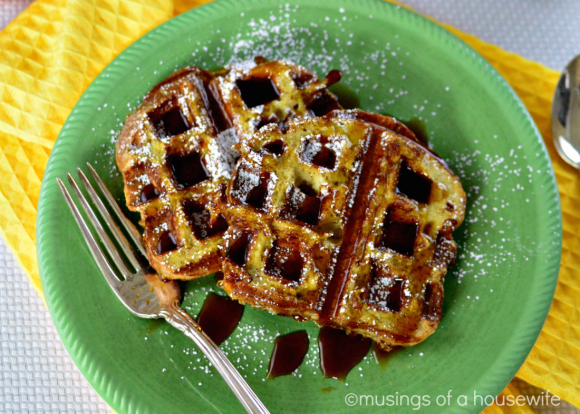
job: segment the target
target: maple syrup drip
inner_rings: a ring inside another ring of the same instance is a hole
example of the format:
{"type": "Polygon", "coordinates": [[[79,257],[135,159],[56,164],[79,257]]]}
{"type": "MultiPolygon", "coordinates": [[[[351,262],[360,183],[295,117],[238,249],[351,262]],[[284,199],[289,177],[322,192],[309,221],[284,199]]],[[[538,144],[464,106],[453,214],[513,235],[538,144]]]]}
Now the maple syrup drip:
{"type": "Polygon", "coordinates": [[[183,188],[197,184],[210,178],[202,159],[199,153],[195,152],[191,154],[183,156],[172,156],[168,158],[168,163],[173,174],[176,183],[183,188]]]}
{"type": "Polygon", "coordinates": [[[334,69],[329,72],[325,78],[325,82],[327,87],[339,82],[342,78],[342,74],[339,70],[335,69],[334,69]]]}
{"type": "Polygon", "coordinates": [[[371,340],[358,335],[354,336],[348,335],[345,331],[328,327],[324,327],[320,329],[318,340],[319,346],[321,368],[324,376],[328,378],[335,378],[344,381],[351,369],[357,365],[367,354],[371,346],[371,340]]]}
{"type": "Polygon", "coordinates": [[[276,140],[264,145],[263,148],[270,153],[279,156],[283,154],[285,149],[285,146],[281,140],[276,140]]]}
{"type": "Polygon", "coordinates": [[[221,271],[217,271],[219,272],[215,272],[214,277],[214,278],[216,281],[217,282],[222,281],[224,278],[224,273],[221,271]]]}
{"type": "Polygon", "coordinates": [[[278,336],[275,340],[269,366],[268,379],[273,379],[278,376],[287,375],[292,374],[301,364],[308,351],[309,343],[309,338],[306,331],[303,330],[291,333],[286,335],[278,336]]]}
{"type": "Polygon", "coordinates": [[[260,105],[279,99],[280,95],[274,82],[268,78],[263,78],[255,77],[250,79],[236,81],[236,84],[240,92],[242,99],[248,108],[253,108],[260,105]]]}
{"type": "Polygon", "coordinates": [[[411,222],[401,222],[392,217],[393,213],[391,209],[389,209],[384,220],[382,237],[378,245],[379,249],[384,250],[388,249],[407,256],[412,256],[414,252],[415,238],[416,240],[418,229],[418,224],[411,222]]]}
{"type": "Polygon", "coordinates": [[[376,342],[373,342],[372,351],[376,361],[382,369],[385,369],[389,363],[398,353],[404,347],[396,346],[398,347],[393,347],[390,351],[386,351],[379,346],[376,342]]]}
{"type": "Polygon", "coordinates": [[[145,203],[149,201],[158,197],[159,193],[153,184],[149,184],[144,187],[143,188],[140,195],[140,199],[141,203],[145,203]]]}
{"type": "Polygon", "coordinates": [[[177,248],[177,244],[173,235],[170,231],[164,231],[159,238],[157,249],[157,254],[162,254],[166,252],[174,250],[177,248]]]}
{"type": "Polygon", "coordinates": [[[244,310],[244,306],[226,296],[219,296],[211,291],[207,296],[200,312],[197,318],[198,323],[202,329],[213,341],[217,345],[219,345],[228,338],[238,325],[244,310]]]}
{"type": "Polygon", "coordinates": [[[401,194],[409,198],[417,201],[421,203],[428,203],[431,193],[432,181],[427,177],[416,172],[408,166],[407,162],[403,161],[401,165],[396,189],[397,193],[401,194]]]}
{"type": "Polygon", "coordinates": [[[243,233],[232,245],[229,250],[227,254],[227,258],[240,266],[244,266],[247,260],[247,257],[249,250],[248,248],[252,237],[250,233],[243,233]]]}

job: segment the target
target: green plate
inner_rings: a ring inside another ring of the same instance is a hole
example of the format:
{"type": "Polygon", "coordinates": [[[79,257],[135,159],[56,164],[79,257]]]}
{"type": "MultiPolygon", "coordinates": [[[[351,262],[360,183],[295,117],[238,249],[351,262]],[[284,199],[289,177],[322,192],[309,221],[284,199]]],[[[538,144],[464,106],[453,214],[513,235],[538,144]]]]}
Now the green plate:
{"type": "MultiPolygon", "coordinates": [[[[129,314],[110,291],[95,264],[54,181],[90,160],[123,205],[122,182],[114,163],[114,143],[125,117],[151,87],[185,64],[212,68],[260,54],[270,59],[291,59],[323,75],[333,67],[343,71],[342,91],[354,91],[364,109],[391,114],[405,120],[421,118],[432,145],[460,177],[468,197],[466,221],[454,234],[459,246],[458,261],[446,277],[444,315],[438,331],[420,345],[399,352],[382,370],[370,354],[352,371],[345,382],[323,378],[319,367],[316,326],[247,308],[238,328],[222,348],[272,413],[305,412],[362,413],[383,402],[390,413],[409,412],[421,404],[421,412],[476,413],[483,407],[483,400],[473,396],[496,396],[520,367],[535,342],[548,312],[557,280],[561,248],[561,215],[555,178],[544,144],[526,109],[500,75],[476,52],[444,29],[414,13],[382,1],[250,0],[219,0],[175,18],[142,37],[119,56],[93,82],[72,111],[51,154],[41,192],[37,229],[39,266],[49,309],[66,348],[87,380],[117,413],[243,412],[241,406],[213,368],[185,336],[165,323],[140,320],[129,314]],[[295,375],[264,380],[275,335],[306,328],[311,344],[307,357],[295,375]]],[[[196,315],[208,291],[219,292],[212,276],[186,284],[185,307],[196,315]]]]}

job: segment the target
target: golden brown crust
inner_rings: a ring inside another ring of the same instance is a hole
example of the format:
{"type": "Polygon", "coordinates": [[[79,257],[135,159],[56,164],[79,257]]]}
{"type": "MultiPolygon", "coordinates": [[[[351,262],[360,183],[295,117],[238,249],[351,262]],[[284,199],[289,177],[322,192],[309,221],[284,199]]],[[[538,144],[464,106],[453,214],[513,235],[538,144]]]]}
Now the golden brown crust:
{"type": "Polygon", "coordinates": [[[123,175],[127,205],[130,210],[140,212],[147,252],[152,266],[163,278],[188,280],[221,270],[218,252],[227,223],[220,211],[221,200],[235,164],[237,153],[231,148],[237,145],[238,137],[249,134],[269,123],[282,123],[293,117],[308,117],[314,115],[309,107],[320,94],[324,94],[329,111],[338,107],[336,99],[325,90],[326,86],[338,80],[340,76],[322,81],[303,67],[287,62],[267,62],[262,59],[259,63],[245,62],[211,73],[196,67],[188,67],[176,72],[157,85],[147,94],[139,108],[128,116],[117,142],[116,158],[119,169],[123,175]]]}
{"type": "Polygon", "coordinates": [[[200,68],[188,67],[177,72],[151,90],[138,109],[129,115],[117,142],[117,164],[124,178],[126,199],[128,208],[141,213],[141,223],[145,229],[144,239],[151,264],[164,279],[191,279],[218,271],[221,267],[217,250],[226,225],[217,208],[223,195],[232,170],[218,137],[218,129],[212,114],[210,85],[214,76],[200,68]]]}
{"type": "MultiPolygon", "coordinates": [[[[224,278],[221,285],[233,298],[268,311],[340,328],[370,337],[386,349],[395,346],[409,346],[422,341],[434,331],[441,317],[443,278],[455,255],[455,245],[450,235],[461,223],[464,217],[465,195],[458,180],[437,157],[417,142],[367,120],[362,111],[335,111],[324,117],[288,121],[286,132],[274,125],[261,129],[240,152],[241,158],[228,187],[226,215],[230,222],[222,251],[224,278]],[[272,143],[278,143],[275,152],[271,150],[272,143]]],[[[381,122],[393,126],[391,119],[382,118],[381,122]]]]}

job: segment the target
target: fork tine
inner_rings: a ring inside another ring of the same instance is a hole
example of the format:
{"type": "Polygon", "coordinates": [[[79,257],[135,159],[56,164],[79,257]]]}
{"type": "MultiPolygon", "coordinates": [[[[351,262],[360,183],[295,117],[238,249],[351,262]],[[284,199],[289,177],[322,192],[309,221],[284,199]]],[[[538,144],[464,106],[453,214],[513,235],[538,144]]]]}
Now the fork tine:
{"type": "Polygon", "coordinates": [[[91,208],[74,179],[69,173],[67,176],[72,188],[86,213],[89,220],[92,224],[118,270],[126,280],[130,280],[133,278],[133,274],[127,267],[117,251],[116,248],[106,233],[100,222],[91,208]]]}
{"type": "Polygon", "coordinates": [[[147,254],[141,235],[132,223],[127,218],[121,210],[118,204],[100,177],[89,162],[87,164],[90,172],[100,189],[102,193],[117,216],[123,226],[143,256],[147,258],[147,254]]]}
{"type": "Polygon", "coordinates": [[[118,288],[121,282],[113,271],[93,236],[80,212],[72,199],[70,194],[61,179],[57,178],[57,182],[71,212],[76,221],[87,244],[98,266],[109,284],[114,290],[118,288]]]}
{"type": "Polygon", "coordinates": [[[109,213],[92,185],[88,180],[86,176],[80,168],[77,168],[77,172],[81,180],[88,192],[90,198],[99,211],[102,217],[108,225],[125,254],[135,269],[145,272],[141,264],[138,260],[135,252],[109,213]]]}

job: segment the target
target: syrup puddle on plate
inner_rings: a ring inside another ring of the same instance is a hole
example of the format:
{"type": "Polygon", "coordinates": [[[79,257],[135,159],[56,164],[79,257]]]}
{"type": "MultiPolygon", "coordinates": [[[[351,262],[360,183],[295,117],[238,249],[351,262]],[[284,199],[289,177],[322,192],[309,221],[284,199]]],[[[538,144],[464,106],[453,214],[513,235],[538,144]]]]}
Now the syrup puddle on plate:
{"type": "Polygon", "coordinates": [[[372,341],[359,335],[354,336],[348,335],[345,331],[326,327],[320,329],[318,340],[320,356],[320,364],[324,376],[328,378],[336,378],[340,380],[345,381],[347,375],[367,354],[371,346],[372,341]]]}
{"type": "MultiPolygon", "coordinates": [[[[328,327],[322,327],[319,332],[318,339],[318,345],[320,357],[320,367],[325,378],[334,378],[344,381],[351,370],[363,360],[371,348],[375,359],[381,368],[385,369],[388,364],[398,353],[402,347],[397,347],[390,351],[385,351],[371,340],[360,335],[349,335],[345,331],[328,327]]],[[[206,334],[218,345],[222,343],[228,338],[238,325],[243,314],[244,306],[226,296],[221,296],[211,292],[206,297],[197,319],[198,323],[206,334]]],[[[276,337],[270,360],[267,378],[271,380],[279,376],[289,375],[293,373],[299,368],[308,352],[309,346],[309,335],[304,329],[276,337]]],[[[221,280],[222,275],[219,271],[215,276],[217,280],[221,280]]]]}
{"type": "Polygon", "coordinates": [[[308,351],[309,343],[308,335],[306,331],[303,330],[279,336],[275,340],[269,366],[268,379],[273,379],[278,376],[287,375],[292,374],[301,364],[308,351]]]}
{"type": "Polygon", "coordinates": [[[213,340],[216,345],[219,345],[228,338],[238,325],[244,310],[244,306],[226,296],[219,296],[211,291],[207,296],[200,312],[197,318],[197,322],[205,333],[213,340]]]}

